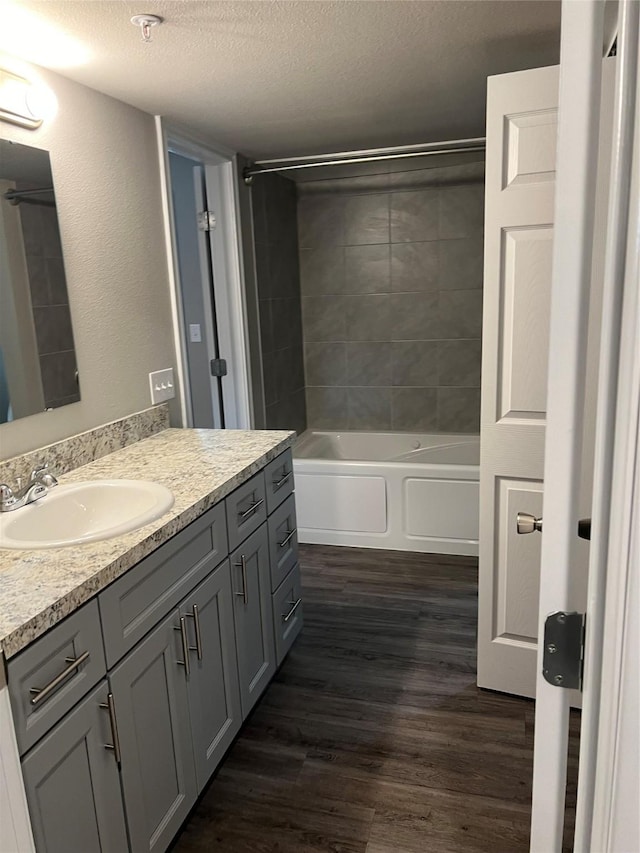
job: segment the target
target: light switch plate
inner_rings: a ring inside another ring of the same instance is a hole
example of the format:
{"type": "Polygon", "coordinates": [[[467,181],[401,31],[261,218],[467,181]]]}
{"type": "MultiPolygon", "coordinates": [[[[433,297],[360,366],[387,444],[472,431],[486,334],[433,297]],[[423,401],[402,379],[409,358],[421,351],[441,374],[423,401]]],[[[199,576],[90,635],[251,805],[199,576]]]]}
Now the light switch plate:
{"type": "Polygon", "coordinates": [[[157,404],[175,397],[175,392],[173,370],[171,368],[149,373],[149,378],[152,404],[157,404]]]}

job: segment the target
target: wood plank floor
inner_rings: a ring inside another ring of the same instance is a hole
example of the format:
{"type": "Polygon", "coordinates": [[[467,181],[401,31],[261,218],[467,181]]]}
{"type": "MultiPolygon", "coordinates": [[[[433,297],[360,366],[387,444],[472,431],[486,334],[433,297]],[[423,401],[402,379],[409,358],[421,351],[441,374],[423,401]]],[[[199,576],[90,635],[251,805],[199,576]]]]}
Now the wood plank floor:
{"type": "MultiPolygon", "coordinates": [[[[515,853],[528,850],[533,740],[533,702],[475,688],[477,565],[475,559],[317,546],[300,546],[305,628],[174,844],[176,853],[301,853],[319,851],[342,853],[445,853],[456,851],[515,853]]],[[[568,802],[575,802],[575,773],[579,721],[573,717],[568,802]]],[[[569,810],[566,836],[570,837],[571,814],[569,810]]]]}

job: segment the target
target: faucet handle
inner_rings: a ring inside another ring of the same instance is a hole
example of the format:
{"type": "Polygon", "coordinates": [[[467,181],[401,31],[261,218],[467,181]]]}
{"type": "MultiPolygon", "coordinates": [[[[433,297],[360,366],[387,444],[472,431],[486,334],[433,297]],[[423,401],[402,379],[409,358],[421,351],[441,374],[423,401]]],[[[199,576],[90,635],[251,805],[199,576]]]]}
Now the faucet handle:
{"type": "Polygon", "coordinates": [[[0,484],[0,506],[4,507],[10,505],[16,501],[13,491],[7,484],[0,484]]]}
{"type": "Polygon", "coordinates": [[[40,482],[48,488],[52,488],[58,484],[56,477],[49,470],[49,465],[45,462],[36,467],[31,473],[30,480],[32,482],[40,482]]]}

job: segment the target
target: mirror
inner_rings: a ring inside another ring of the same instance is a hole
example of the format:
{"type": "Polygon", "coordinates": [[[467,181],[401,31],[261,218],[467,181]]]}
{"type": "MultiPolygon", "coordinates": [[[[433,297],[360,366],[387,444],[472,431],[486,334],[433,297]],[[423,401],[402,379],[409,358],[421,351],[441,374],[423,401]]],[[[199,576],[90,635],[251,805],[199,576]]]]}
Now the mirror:
{"type": "Polygon", "coordinates": [[[0,140],[0,424],[78,401],[80,394],[72,327],[52,176],[48,152],[5,140],[0,140]]]}

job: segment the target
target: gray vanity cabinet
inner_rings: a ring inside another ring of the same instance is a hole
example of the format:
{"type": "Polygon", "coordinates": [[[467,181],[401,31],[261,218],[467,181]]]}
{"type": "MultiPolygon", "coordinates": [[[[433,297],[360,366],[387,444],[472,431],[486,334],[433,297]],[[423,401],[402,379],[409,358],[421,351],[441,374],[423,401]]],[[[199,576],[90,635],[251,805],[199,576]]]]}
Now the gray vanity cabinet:
{"type": "Polygon", "coordinates": [[[114,698],[120,745],[122,782],[132,853],[147,851],[164,851],[188,814],[197,796],[195,768],[192,748],[187,687],[179,613],[177,608],[155,628],[108,676],[114,698]]]}
{"type": "Polygon", "coordinates": [[[262,524],[231,556],[231,565],[234,606],[235,634],[243,716],[246,717],[269,682],[276,669],[270,570],[267,524],[262,524]]]}
{"type": "Polygon", "coordinates": [[[197,786],[200,792],[220,762],[241,726],[242,720],[234,630],[230,567],[227,559],[180,605],[180,614],[185,620],[185,630],[189,649],[190,669],[188,677],[188,694],[197,786]]]}
{"type": "Polygon", "coordinates": [[[23,774],[36,846],[39,853],[119,853],[128,849],[122,797],[117,763],[113,750],[105,748],[105,744],[113,744],[107,701],[108,688],[105,680],[79,703],[60,723],[33,748],[23,762],[23,774]]]}

